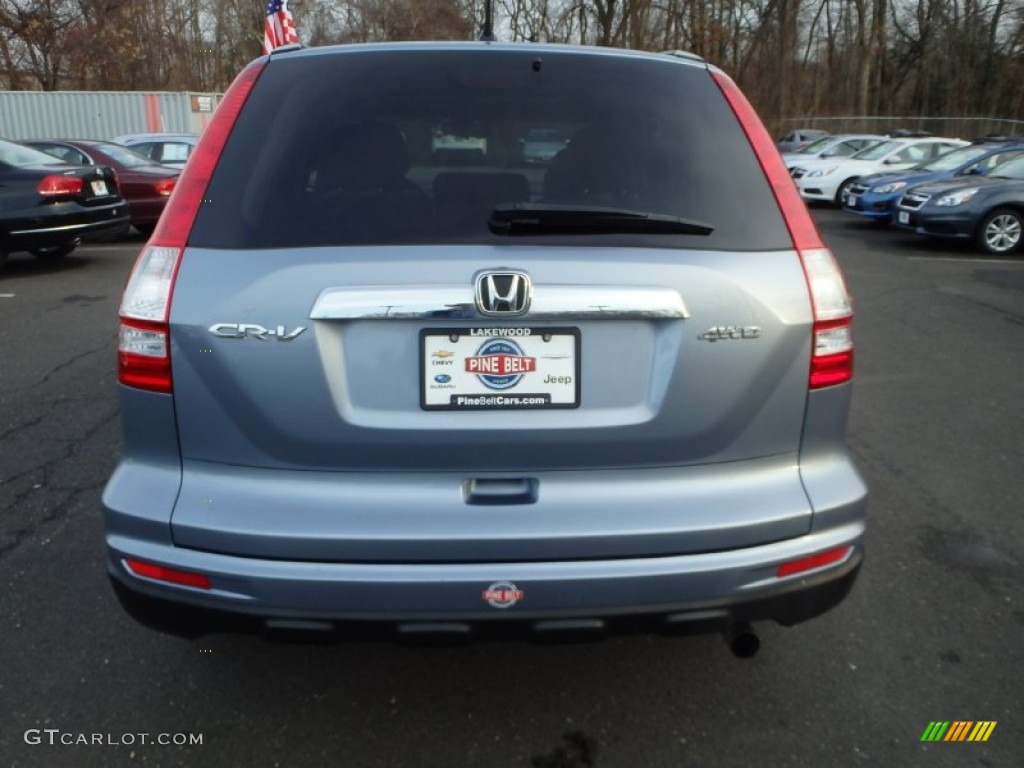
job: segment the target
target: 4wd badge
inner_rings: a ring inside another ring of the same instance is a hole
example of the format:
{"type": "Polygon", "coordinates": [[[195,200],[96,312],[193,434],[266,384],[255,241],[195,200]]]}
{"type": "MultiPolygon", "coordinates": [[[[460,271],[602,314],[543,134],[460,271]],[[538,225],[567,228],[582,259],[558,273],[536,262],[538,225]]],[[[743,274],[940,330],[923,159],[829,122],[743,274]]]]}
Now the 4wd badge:
{"type": "Polygon", "coordinates": [[[761,337],[762,329],[758,326],[714,326],[698,336],[699,340],[711,342],[741,339],[756,339],[761,337]]]}

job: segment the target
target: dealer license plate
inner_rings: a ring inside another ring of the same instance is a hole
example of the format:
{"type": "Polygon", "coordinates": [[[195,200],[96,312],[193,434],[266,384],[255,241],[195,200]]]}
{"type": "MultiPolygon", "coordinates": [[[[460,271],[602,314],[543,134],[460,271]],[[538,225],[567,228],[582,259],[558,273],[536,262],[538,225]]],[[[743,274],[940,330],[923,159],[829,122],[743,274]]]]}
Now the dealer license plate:
{"type": "Polygon", "coordinates": [[[898,223],[903,224],[909,224],[910,218],[910,214],[905,211],[899,211],[897,217],[898,223]]]}
{"type": "Polygon", "coordinates": [[[426,410],[488,410],[570,408],[578,407],[580,400],[580,334],[577,328],[518,327],[514,328],[479,327],[452,329],[426,329],[421,332],[421,407],[426,410]]]}
{"type": "Polygon", "coordinates": [[[95,180],[91,182],[91,188],[94,195],[99,196],[104,196],[108,194],[108,189],[105,180],[95,180]]]}

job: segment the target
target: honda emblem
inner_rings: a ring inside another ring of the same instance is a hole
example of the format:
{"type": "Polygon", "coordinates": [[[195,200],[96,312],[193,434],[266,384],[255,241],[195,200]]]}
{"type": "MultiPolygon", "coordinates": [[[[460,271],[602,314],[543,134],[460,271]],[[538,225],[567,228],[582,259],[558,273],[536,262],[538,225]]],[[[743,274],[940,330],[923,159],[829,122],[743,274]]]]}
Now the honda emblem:
{"type": "Polygon", "coordinates": [[[510,316],[523,315],[528,311],[532,295],[532,285],[529,276],[523,272],[509,271],[490,271],[477,274],[475,282],[475,292],[477,308],[483,316],[510,316]]]}

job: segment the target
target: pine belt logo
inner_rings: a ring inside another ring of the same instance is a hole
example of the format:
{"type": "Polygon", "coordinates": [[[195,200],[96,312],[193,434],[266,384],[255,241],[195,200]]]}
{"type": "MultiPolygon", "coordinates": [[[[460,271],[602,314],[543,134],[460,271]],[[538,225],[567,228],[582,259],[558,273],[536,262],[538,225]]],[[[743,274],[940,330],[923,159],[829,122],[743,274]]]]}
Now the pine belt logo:
{"type": "Polygon", "coordinates": [[[507,609],[517,604],[525,598],[525,592],[517,588],[515,584],[510,582],[497,582],[492,584],[482,592],[482,598],[490,605],[495,608],[502,609],[507,609]]]}
{"type": "Polygon", "coordinates": [[[479,349],[476,355],[465,359],[465,372],[476,374],[478,379],[489,388],[498,390],[507,389],[516,385],[526,373],[537,372],[536,358],[525,355],[520,346],[506,337],[487,340],[479,349]]]}
{"type": "Polygon", "coordinates": [[[920,739],[921,742],[960,742],[964,741],[977,742],[988,741],[998,721],[930,721],[920,739]]]}

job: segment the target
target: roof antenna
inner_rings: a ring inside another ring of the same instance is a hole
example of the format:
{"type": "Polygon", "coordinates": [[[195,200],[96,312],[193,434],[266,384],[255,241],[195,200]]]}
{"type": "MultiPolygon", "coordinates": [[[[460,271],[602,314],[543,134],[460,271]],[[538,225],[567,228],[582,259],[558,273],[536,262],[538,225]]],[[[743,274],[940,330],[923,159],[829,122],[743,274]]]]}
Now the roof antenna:
{"type": "Polygon", "coordinates": [[[492,42],[496,41],[493,30],[492,0],[485,0],[484,5],[485,14],[483,27],[479,40],[487,42],[492,42]]]}

